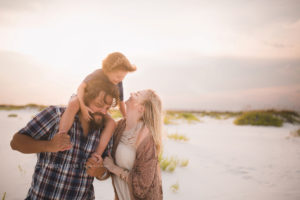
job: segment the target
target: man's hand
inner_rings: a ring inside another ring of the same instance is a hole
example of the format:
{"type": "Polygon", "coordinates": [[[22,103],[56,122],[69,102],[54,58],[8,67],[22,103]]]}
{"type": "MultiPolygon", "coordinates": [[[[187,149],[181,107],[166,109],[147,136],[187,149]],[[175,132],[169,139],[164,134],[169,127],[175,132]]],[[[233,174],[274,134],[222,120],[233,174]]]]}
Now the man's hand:
{"type": "Polygon", "coordinates": [[[100,163],[96,161],[93,157],[90,157],[87,162],[86,165],[87,173],[89,176],[96,177],[98,179],[102,180],[107,178],[109,174],[106,168],[103,167],[102,162],[100,163]]]}
{"type": "Polygon", "coordinates": [[[59,132],[50,140],[48,144],[48,148],[47,148],[49,152],[55,152],[68,150],[72,148],[72,146],[71,142],[70,137],[67,133],[63,132],[59,132]]]}
{"type": "Polygon", "coordinates": [[[93,154],[92,152],[91,159],[92,159],[98,163],[102,163],[103,161],[102,157],[99,153],[95,152],[93,154]]]}

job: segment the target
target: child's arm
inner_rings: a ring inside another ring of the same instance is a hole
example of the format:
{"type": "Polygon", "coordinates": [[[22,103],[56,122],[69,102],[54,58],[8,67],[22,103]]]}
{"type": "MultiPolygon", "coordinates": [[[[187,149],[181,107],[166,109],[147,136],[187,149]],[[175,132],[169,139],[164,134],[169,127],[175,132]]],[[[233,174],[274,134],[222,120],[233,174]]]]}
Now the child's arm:
{"type": "Polygon", "coordinates": [[[85,104],[83,98],[85,89],[87,85],[87,83],[86,82],[82,82],[79,87],[77,91],[78,100],[79,100],[80,109],[84,119],[88,121],[92,120],[91,119],[91,115],[90,117],[89,111],[92,112],[85,104]]]}
{"type": "Polygon", "coordinates": [[[102,162],[102,157],[101,157],[112,136],[114,132],[116,125],[115,121],[108,115],[106,115],[106,120],[105,127],[102,132],[100,137],[100,141],[96,150],[96,152],[92,155],[94,158],[95,156],[98,161],[98,162],[102,162]]]}
{"type": "Polygon", "coordinates": [[[69,102],[67,107],[60,120],[59,127],[59,132],[68,132],[72,125],[76,114],[79,110],[79,101],[77,96],[74,96],[69,102]]]}
{"type": "Polygon", "coordinates": [[[59,126],[59,132],[68,132],[72,126],[76,114],[80,108],[83,114],[83,117],[88,117],[86,118],[90,119],[90,117],[88,113],[88,109],[87,108],[83,108],[83,106],[86,107],[83,102],[83,96],[86,85],[86,84],[84,81],[79,87],[77,96],[71,99],[66,109],[61,118],[59,126]],[[80,102],[82,102],[82,107],[80,102]]]}
{"type": "Polygon", "coordinates": [[[119,104],[119,109],[121,113],[123,116],[123,118],[126,118],[126,112],[125,105],[124,101],[120,101],[119,104]]]}

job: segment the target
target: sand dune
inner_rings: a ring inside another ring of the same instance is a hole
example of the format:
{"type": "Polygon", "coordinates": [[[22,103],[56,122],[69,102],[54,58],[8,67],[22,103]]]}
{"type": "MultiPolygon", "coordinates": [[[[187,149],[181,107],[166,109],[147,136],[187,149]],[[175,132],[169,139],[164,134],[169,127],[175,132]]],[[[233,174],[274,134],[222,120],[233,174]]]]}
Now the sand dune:
{"type": "MultiPolygon", "coordinates": [[[[181,123],[177,125],[166,125],[165,130],[169,133],[183,133],[189,138],[189,142],[178,142],[166,139],[164,141],[164,155],[169,156],[176,156],[181,159],[188,159],[190,164],[186,167],[177,167],[173,173],[162,172],[164,199],[199,199],[222,200],[264,200],[268,199],[277,200],[300,200],[300,138],[290,136],[290,132],[299,128],[299,126],[287,124],[280,128],[244,126],[236,126],[232,124],[233,119],[219,120],[203,117],[201,123],[191,124],[181,123]],[[169,187],[175,183],[179,184],[179,190],[174,193],[169,187]]],[[[0,111],[0,129],[2,133],[2,138],[0,148],[0,155],[3,160],[0,173],[0,194],[6,193],[6,199],[23,199],[29,189],[34,166],[36,161],[36,155],[25,155],[11,150],[9,145],[12,135],[26,124],[37,111],[33,110],[21,110],[17,111],[0,111]],[[10,113],[16,113],[17,117],[8,118],[10,113]]],[[[103,182],[95,181],[94,186],[96,193],[96,199],[113,199],[113,192],[110,179],[103,182]]]]}

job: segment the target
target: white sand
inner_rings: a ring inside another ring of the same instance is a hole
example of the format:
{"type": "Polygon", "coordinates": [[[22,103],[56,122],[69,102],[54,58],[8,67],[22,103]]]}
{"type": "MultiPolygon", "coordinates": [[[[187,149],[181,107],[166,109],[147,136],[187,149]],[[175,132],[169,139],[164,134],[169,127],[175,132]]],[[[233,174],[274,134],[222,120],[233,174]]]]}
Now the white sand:
{"type": "MultiPolygon", "coordinates": [[[[286,123],[282,128],[265,127],[239,126],[232,125],[232,119],[224,120],[216,120],[204,117],[201,123],[193,124],[168,125],[164,128],[170,133],[178,132],[186,135],[190,140],[186,142],[178,142],[165,140],[164,151],[166,155],[175,156],[181,159],[189,159],[189,164],[186,168],[177,167],[173,173],[163,172],[162,176],[163,180],[164,199],[198,199],[221,200],[263,200],[267,199],[278,200],[300,200],[300,138],[291,137],[290,132],[300,127],[286,123]],[[174,193],[169,187],[178,182],[179,186],[178,192],[174,193]]],[[[2,161],[0,176],[0,195],[6,192],[6,199],[24,199],[30,186],[33,170],[36,160],[36,155],[26,155],[11,150],[9,145],[12,135],[26,124],[37,111],[31,110],[21,110],[19,111],[0,111],[0,127],[2,138],[0,148],[0,154],[2,161]],[[13,118],[6,117],[11,113],[16,113],[19,117],[13,118]]],[[[95,180],[94,185],[96,193],[96,199],[113,199],[113,191],[110,180],[102,182],[95,180]]]]}

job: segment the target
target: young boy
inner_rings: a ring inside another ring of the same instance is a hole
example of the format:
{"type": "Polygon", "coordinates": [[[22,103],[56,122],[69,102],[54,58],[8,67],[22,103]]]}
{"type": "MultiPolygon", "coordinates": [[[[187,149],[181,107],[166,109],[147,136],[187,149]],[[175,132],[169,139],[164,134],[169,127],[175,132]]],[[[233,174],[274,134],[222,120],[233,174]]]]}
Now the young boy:
{"type": "MultiPolygon", "coordinates": [[[[86,120],[92,120],[92,111],[88,109],[83,100],[83,95],[88,82],[95,80],[101,79],[112,83],[118,86],[120,95],[119,102],[119,108],[124,118],[126,118],[126,114],[125,107],[123,99],[123,89],[122,80],[124,79],[128,72],[132,72],[136,71],[136,67],[130,63],[126,57],[122,54],[118,52],[115,52],[110,54],[103,60],[102,65],[102,69],[95,70],[92,74],[88,75],[80,85],[77,91],[77,96],[71,99],[61,119],[59,126],[59,132],[68,132],[72,125],[76,114],[79,110],[82,112],[83,116],[86,120]]],[[[113,119],[107,114],[105,116],[105,123],[103,131],[101,135],[100,141],[96,151],[92,156],[98,162],[102,162],[102,155],[112,135],[115,128],[115,123],[113,119]]]]}

